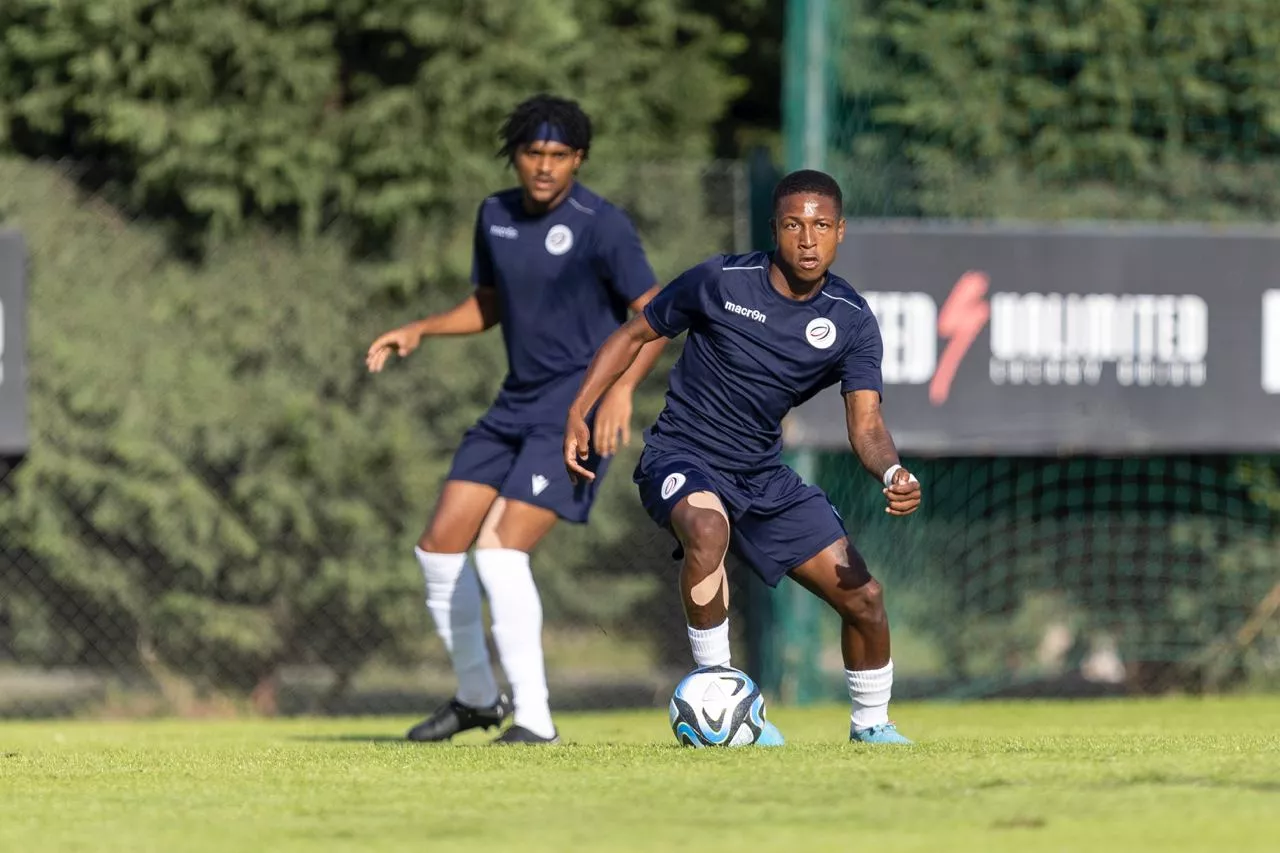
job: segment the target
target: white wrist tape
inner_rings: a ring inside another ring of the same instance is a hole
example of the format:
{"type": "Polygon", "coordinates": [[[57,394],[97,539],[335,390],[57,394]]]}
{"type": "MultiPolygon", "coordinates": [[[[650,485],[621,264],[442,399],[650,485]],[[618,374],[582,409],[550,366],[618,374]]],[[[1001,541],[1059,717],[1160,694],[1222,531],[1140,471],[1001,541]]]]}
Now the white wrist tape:
{"type": "MultiPolygon", "coordinates": [[[[882,480],[885,487],[888,487],[892,485],[894,474],[904,466],[898,464],[894,464],[884,473],[882,480]]],[[[909,474],[909,482],[919,483],[914,474],[909,474]]]]}

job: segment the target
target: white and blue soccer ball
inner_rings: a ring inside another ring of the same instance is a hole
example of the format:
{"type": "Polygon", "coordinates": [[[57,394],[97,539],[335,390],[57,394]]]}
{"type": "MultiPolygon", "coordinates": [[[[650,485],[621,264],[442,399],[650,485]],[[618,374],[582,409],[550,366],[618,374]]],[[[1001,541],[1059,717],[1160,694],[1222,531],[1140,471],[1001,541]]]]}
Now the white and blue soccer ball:
{"type": "Polygon", "coordinates": [[[724,747],[751,746],[759,740],[766,724],[764,699],[757,684],[742,671],[726,666],[711,666],[696,669],[684,677],[676,687],[669,706],[670,723],[677,740],[684,746],[697,748],[717,746],[724,747]]]}

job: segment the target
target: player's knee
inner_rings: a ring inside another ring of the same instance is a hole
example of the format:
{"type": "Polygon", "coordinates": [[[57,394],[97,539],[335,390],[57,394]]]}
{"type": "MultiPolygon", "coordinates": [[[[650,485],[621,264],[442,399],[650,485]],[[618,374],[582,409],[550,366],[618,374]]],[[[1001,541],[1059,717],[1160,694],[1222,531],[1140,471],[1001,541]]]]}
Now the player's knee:
{"type": "Polygon", "coordinates": [[[440,539],[435,536],[432,528],[427,528],[420,536],[417,543],[417,547],[423,551],[430,553],[451,553],[441,549],[440,539]]]}
{"type": "Polygon", "coordinates": [[[727,520],[721,513],[713,510],[690,507],[680,514],[679,520],[673,520],[689,561],[704,566],[707,572],[713,571],[722,562],[728,545],[729,527],[727,520]]]}
{"type": "Polygon", "coordinates": [[[866,582],[852,588],[842,588],[839,597],[835,603],[837,610],[844,621],[861,625],[873,625],[883,623],[887,618],[884,606],[882,585],[868,574],[866,582]]]}
{"type": "Polygon", "coordinates": [[[437,529],[438,525],[432,525],[423,531],[418,541],[418,547],[425,552],[432,553],[452,554],[466,552],[470,547],[472,542],[455,532],[444,529],[437,529]]]}

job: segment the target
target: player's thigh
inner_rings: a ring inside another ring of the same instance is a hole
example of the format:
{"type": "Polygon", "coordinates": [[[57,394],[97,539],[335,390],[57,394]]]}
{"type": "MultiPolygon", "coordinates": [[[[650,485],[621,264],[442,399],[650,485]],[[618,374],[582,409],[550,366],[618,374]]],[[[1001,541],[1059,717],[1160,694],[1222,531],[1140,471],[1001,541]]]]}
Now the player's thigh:
{"type": "MultiPolygon", "coordinates": [[[[585,465],[596,473],[595,481],[574,483],[565,469],[563,461],[563,427],[539,426],[524,429],[514,461],[500,488],[500,496],[508,502],[519,502],[533,509],[541,509],[562,520],[577,524],[586,523],[608,469],[608,461],[593,454],[585,465]]],[[[546,513],[520,513],[519,518],[530,517],[534,519],[546,513]]]]}
{"type": "Polygon", "coordinates": [[[498,490],[492,486],[463,480],[448,480],[445,484],[430,520],[418,543],[422,550],[435,553],[461,553],[467,551],[475,541],[498,496],[498,490]]]}
{"type": "Polygon", "coordinates": [[[521,501],[498,497],[482,525],[476,543],[478,548],[499,548],[530,552],[551,530],[560,518],[554,511],[521,501]]]}
{"type": "Polygon", "coordinates": [[[656,524],[672,532],[679,544],[673,557],[681,560],[687,547],[696,542],[710,551],[720,546],[718,558],[723,556],[736,507],[740,500],[731,482],[690,454],[664,452],[648,446],[641,456],[633,478],[639,490],[642,505],[656,524]]]}
{"type": "Polygon", "coordinates": [[[880,586],[871,575],[865,561],[847,537],[842,537],[790,571],[789,575],[806,589],[825,601],[845,619],[851,621],[875,619],[883,607],[880,586]]]}
{"type": "Polygon", "coordinates": [[[734,529],[733,548],[769,586],[775,586],[789,573],[806,564],[835,544],[847,538],[841,519],[823,491],[815,486],[807,485],[789,469],[784,475],[772,477],[759,491],[753,504],[738,520],[734,529]]]}
{"type": "Polygon", "coordinates": [[[518,446],[511,436],[481,421],[467,431],[455,454],[443,489],[419,542],[421,549],[438,553],[459,553],[470,548],[478,533],[515,461],[518,446]]]}

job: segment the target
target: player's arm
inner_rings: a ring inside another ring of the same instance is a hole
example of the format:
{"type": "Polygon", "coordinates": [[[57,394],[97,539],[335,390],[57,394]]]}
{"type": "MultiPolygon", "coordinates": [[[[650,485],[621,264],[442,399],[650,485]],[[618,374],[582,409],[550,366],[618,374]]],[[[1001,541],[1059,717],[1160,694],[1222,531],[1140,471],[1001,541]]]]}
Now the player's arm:
{"type": "Polygon", "coordinates": [[[908,515],[917,509],[921,501],[920,485],[916,478],[901,465],[896,446],[881,414],[881,396],[879,390],[852,390],[845,394],[846,419],[850,444],[864,468],[883,484],[883,491],[888,501],[887,512],[892,515],[908,515]]]}
{"type": "MultiPolygon", "coordinates": [[[[632,364],[619,379],[614,387],[633,391],[652,369],[667,341],[665,337],[660,336],[644,345],[632,364]]],[[[631,303],[630,307],[634,315],[641,315],[645,307],[661,289],[661,285],[656,284],[640,297],[631,303]]]]}
{"type": "Polygon", "coordinates": [[[387,332],[377,338],[369,348],[366,359],[369,371],[375,373],[380,372],[393,352],[405,358],[417,348],[424,337],[433,336],[452,336],[476,334],[485,331],[498,323],[500,316],[496,289],[492,287],[477,287],[466,299],[449,310],[436,314],[387,332]]]}
{"type": "MultiPolygon", "coordinates": [[[[582,463],[588,458],[590,437],[585,418],[592,408],[623,376],[633,369],[641,356],[649,357],[649,367],[657,353],[651,347],[661,338],[673,338],[691,327],[697,317],[703,314],[701,303],[705,290],[717,281],[721,266],[720,256],[716,256],[684,273],[656,294],[651,290],[639,298],[644,300],[643,309],[608,338],[593,359],[568,414],[564,444],[565,464],[573,481],[595,478],[582,463]]],[[[601,414],[597,413],[597,429],[601,414]]]]}
{"type": "MultiPolygon", "coordinates": [[[[627,303],[637,316],[661,289],[632,222],[621,209],[607,205],[598,214],[594,259],[598,269],[615,295],[627,303]]],[[[648,343],[600,401],[594,424],[593,437],[595,450],[602,457],[611,456],[619,447],[630,443],[630,424],[633,408],[632,401],[634,390],[654,366],[666,341],[659,339],[648,343]]]]}
{"type": "Polygon", "coordinates": [[[586,423],[586,416],[600,399],[633,367],[644,349],[663,338],[650,323],[645,313],[641,311],[608,337],[592,359],[578,393],[569,409],[564,446],[565,464],[572,478],[594,479],[595,475],[584,467],[583,463],[589,455],[590,433],[586,423]]]}
{"type": "MultiPolygon", "coordinates": [[[[630,424],[633,410],[632,399],[636,387],[649,374],[660,355],[667,339],[661,336],[644,345],[632,363],[604,396],[596,416],[593,441],[596,452],[603,457],[611,456],[622,446],[630,445],[630,424]]],[[[661,289],[661,285],[655,285],[631,303],[630,307],[635,315],[640,315],[646,306],[661,289]]]]}
{"type": "Polygon", "coordinates": [[[380,372],[393,352],[404,358],[418,347],[425,336],[453,336],[479,334],[500,322],[500,311],[493,258],[487,241],[484,223],[486,203],[482,203],[476,217],[473,235],[473,253],[471,279],[474,289],[468,297],[451,309],[390,331],[377,338],[370,347],[366,356],[367,367],[371,373],[380,372]]]}
{"type": "Polygon", "coordinates": [[[864,313],[853,344],[841,363],[841,389],[845,399],[846,419],[850,445],[864,467],[881,482],[888,502],[887,512],[893,515],[906,515],[918,508],[921,498],[920,485],[914,476],[901,465],[896,447],[881,414],[883,341],[875,318],[869,310],[864,313]]]}

